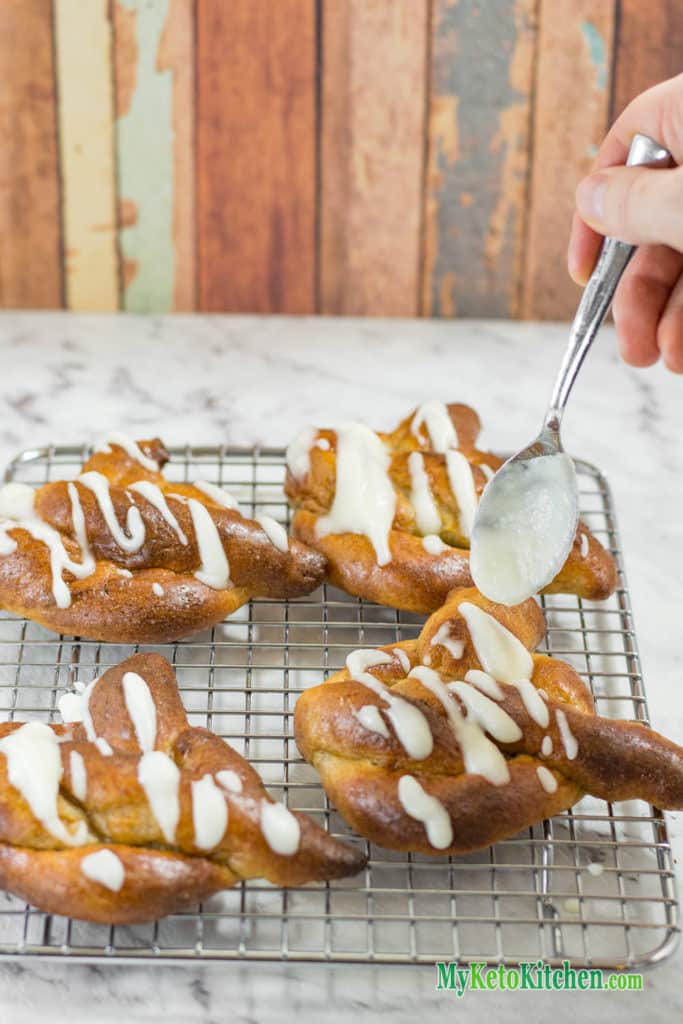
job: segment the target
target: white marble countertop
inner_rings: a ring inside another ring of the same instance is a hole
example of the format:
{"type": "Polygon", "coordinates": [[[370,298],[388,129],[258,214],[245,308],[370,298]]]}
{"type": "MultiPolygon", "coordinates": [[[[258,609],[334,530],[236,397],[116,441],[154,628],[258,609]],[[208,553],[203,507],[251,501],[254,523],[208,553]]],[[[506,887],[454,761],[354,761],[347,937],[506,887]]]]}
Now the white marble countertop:
{"type": "MultiPolygon", "coordinates": [[[[512,451],[534,435],[566,337],[566,326],[495,322],[376,321],[207,316],[145,317],[58,314],[0,314],[0,460],[3,464],[21,448],[94,439],[116,427],[138,435],[160,434],[168,443],[282,444],[304,423],[330,424],[346,418],[365,418],[376,427],[390,427],[417,401],[433,396],[475,404],[484,423],[483,446],[512,451]]],[[[570,403],[564,432],[567,449],[601,466],[612,486],[620,525],[653,725],[683,743],[683,683],[680,678],[680,610],[683,569],[683,383],[659,367],[636,371],[621,365],[607,329],[591,354],[570,403]]],[[[386,1015],[394,1024],[421,1019],[453,1019],[455,995],[435,992],[432,968],[238,964],[128,967],[17,961],[0,965],[0,1021],[120,1021],[123,1013],[130,1020],[201,1021],[346,1020],[352,1013],[358,1024],[386,1015]]],[[[646,972],[644,994],[581,994],[580,1004],[593,1020],[681,1018],[683,998],[680,982],[683,954],[680,948],[670,960],[646,972]]],[[[465,996],[467,1019],[544,1019],[549,1011],[558,1023],[576,1016],[574,998],[557,994],[487,994],[465,996]]],[[[680,887],[683,892],[683,814],[668,816],[680,887]]]]}

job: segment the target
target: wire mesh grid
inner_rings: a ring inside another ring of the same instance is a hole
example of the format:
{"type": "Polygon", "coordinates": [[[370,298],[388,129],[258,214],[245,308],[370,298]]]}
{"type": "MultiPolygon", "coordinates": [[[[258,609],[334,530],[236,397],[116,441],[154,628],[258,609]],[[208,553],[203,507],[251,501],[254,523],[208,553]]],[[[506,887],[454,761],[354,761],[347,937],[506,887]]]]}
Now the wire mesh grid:
{"type": "MultiPolygon", "coordinates": [[[[60,956],[73,961],[243,959],[423,963],[446,960],[510,963],[535,959],[610,967],[657,961],[676,948],[678,914],[671,852],[662,812],[637,800],[613,805],[587,796],[568,812],[476,854],[455,858],[398,854],[370,844],[353,834],[329,804],[313,769],[300,758],[293,737],[292,718],[296,695],[342,666],[349,651],[415,638],[425,619],[358,600],[325,586],[311,596],[294,601],[256,600],[208,632],[175,644],[139,648],[58,637],[31,622],[0,613],[0,716],[14,720],[58,720],[57,699],[78,680],[85,683],[138,649],[159,651],[172,661],[191,724],[210,727],[253,763],[274,797],[309,814],[333,834],[363,847],[369,856],[366,870],[354,878],[286,890],[260,882],[242,883],[191,910],[142,926],[100,926],[46,914],[0,892],[0,956],[60,956]]],[[[563,595],[545,599],[546,651],[571,662],[591,687],[600,714],[647,722],[647,709],[614,512],[607,482],[593,466],[578,462],[582,518],[618,560],[620,587],[606,603],[594,604],[563,595]]],[[[229,488],[248,514],[267,513],[288,525],[288,510],[283,496],[284,454],[278,449],[175,448],[165,475],[176,480],[206,479],[229,488]]],[[[32,484],[75,476],[90,451],[85,447],[52,447],[26,451],[10,464],[5,478],[32,484]]]]}

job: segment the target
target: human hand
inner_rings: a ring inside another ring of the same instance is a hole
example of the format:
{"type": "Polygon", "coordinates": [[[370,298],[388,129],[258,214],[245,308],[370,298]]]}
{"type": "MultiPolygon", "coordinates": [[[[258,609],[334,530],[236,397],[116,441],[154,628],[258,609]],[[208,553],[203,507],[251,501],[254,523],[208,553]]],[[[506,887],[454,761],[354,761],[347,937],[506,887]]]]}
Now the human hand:
{"type": "Polygon", "coordinates": [[[622,356],[631,366],[643,367],[654,364],[660,356],[671,371],[683,374],[683,165],[670,169],[628,168],[624,166],[632,136],[639,131],[652,137],[670,150],[676,164],[683,164],[683,74],[651,88],[632,101],[615,122],[601,146],[592,173],[578,184],[568,254],[569,273],[577,283],[585,285],[596,261],[603,235],[610,235],[639,246],[619,284],[612,308],[622,356]]]}

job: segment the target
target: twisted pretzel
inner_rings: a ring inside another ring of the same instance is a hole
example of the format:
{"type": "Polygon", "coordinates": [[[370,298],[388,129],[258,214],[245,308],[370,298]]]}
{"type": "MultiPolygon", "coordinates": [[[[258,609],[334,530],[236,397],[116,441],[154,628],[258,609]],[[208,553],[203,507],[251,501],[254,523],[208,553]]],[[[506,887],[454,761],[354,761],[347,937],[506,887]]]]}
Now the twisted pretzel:
{"type": "Polygon", "coordinates": [[[158,654],[139,654],[108,670],[79,697],[62,698],[63,716],[74,724],[58,725],[7,723],[0,725],[0,884],[43,910],[97,922],[130,923],[156,919],[248,878],[262,878],[284,887],[356,873],[364,863],[363,855],[328,835],[307,816],[272,802],[255,770],[223,740],[206,729],[189,727],[170,664],[158,654]]]}
{"type": "MultiPolygon", "coordinates": [[[[391,434],[367,432],[360,451],[353,485],[345,478],[345,492],[354,486],[360,496],[368,487],[367,507],[379,506],[376,491],[385,475],[395,505],[387,520],[384,540],[386,552],[360,528],[352,530],[342,515],[343,529],[330,531],[325,526],[338,501],[340,489],[337,474],[340,431],[307,429],[290,445],[285,491],[294,509],[291,533],[326,556],[328,580],[348,593],[400,609],[428,614],[440,608],[451,590],[472,585],[469,563],[469,535],[474,508],[490,476],[502,465],[502,459],[475,447],[481,424],[474,410],[464,405],[430,402],[411,413],[391,434]],[[384,456],[387,469],[377,468],[384,456]]],[[[617,585],[614,560],[584,524],[580,523],[568,560],[544,592],[570,593],[592,600],[607,598],[617,585]]]]}
{"type": "Polygon", "coordinates": [[[349,825],[376,844],[402,851],[458,854],[487,846],[574,805],[586,792],[609,801],[641,799],[663,808],[683,808],[683,749],[641,724],[598,717],[585,684],[568,664],[543,655],[531,654],[543,636],[543,616],[534,600],[510,608],[490,602],[474,589],[454,591],[445,606],[428,619],[418,639],[350,656],[345,669],[300,696],[295,709],[295,737],[302,754],[319,772],[326,792],[349,825]]]}
{"type": "Polygon", "coordinates": [[[135,443],[118,434],[115,442],[90,457],[77,480],[48,483],[34,491],[22,484],[9,484],[0,491],[0,556],[0,607],[57,631],[99,640],[129,643],[167,642],[205,629],[223,619],[253,597],[292,597],[312,592],[324,576],[324,558],[288,536],[281,526],[264,516],[258,523],[241,515],[233,498],[218,487],[169,482],[160,473],[169,456],[159,439],[135,443]]]}

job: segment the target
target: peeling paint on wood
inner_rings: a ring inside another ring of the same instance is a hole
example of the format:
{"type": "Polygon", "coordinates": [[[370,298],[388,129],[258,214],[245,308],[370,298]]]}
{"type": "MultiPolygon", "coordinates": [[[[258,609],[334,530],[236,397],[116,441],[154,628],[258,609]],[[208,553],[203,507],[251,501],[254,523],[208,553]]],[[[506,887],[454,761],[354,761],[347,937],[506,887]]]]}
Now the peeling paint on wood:
{"type": "Polygon", "coordinates": [[[358,315],[413,316],[418,312],[419,284],[421,187],[423,169],[428,9],[426,0],[341,0],[323,5],[323,58],[321,163],[321,312],[358,315]]]}
{"type": "Polygon", "coordinates": [[[535,0],[434,0],[432,43],[432,83],[429,110],[429,153],[426,186],[422,302],[423,314],[440,316],[515,316],[519,310],[529,157],[529,133],[535,34],[535,0]]]}
{"type": "Polygon", "coordinates": [[[60,205],[56,129],[51,0],[3,0],[0,4],[0,65],[2,80],[0,95],[0,283],[0,306],[7,308],[56,308],[62,305],[60,205]]]}
{"type": "Polygon", "coordinates": [[[279,0],[275,5],[251,0],[200,0],[197,9],[197,179],[199,303],[202,310],[305,313],[315,311],[316,117],[316,5],[314,0],[279,0]]]}
{"type": "Polygon", "coordinates": [[[135,274],[124,273],[123,309],[134,312],[167,311],[172,310],[175,276],[175,257],[173,245],[173,146],[172,123],[172,72],[158,68],[158,54],[163,31],[169,12],[168,0],[117,0],[115,9],[117,102],[117,161],[120,200],[136,204],[138,216],[134,223],[119,225],[119,242],[125,267],[135,266],[135,274]]]}
{"type": "Polygon", "coordinates": [[[569,277],[566,262],[566,251],[577,183],[589,170],[596,151],[608,127],[610,85],[614,30],[615,4],[612,0],[574,0],[570,5],[553,0],[541,0],[539,51],[534,118],[534,146],[523,311],[525,317],[535,319],[570,319],[575,312],[579,291],[569,277]]]}
{"type": "Polygon", "coordinates": [[[66,306],[73,310],[117,310],[119,305],[119,276],[115,218],[114,113],[112,78],[112,33],[108,0],[93,0],[85,6],[78,0],[54,0],[62,189],[62,215],[66,306]]]}
{"type": "Polygon", "coordinates": [[[677,0],[621,0],[617,31],[613,118],[617,116],[631,100],[641,92],[660,81],[683,72],[683,5],[677,0]]]}

